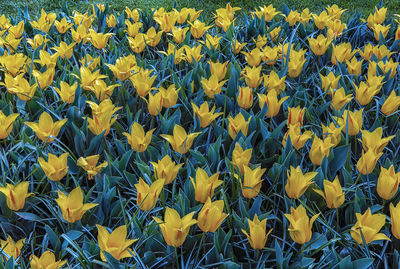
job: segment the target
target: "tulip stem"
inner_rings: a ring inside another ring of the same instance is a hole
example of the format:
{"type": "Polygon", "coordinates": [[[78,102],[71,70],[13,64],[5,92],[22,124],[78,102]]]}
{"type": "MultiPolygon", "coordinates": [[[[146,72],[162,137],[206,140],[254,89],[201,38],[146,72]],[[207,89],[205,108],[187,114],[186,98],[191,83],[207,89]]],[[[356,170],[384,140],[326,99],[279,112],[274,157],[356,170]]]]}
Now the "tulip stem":
{"type": "Polygon", "coordinates": [[[340,218],[339,220],[339,215],[338,208],[336,208],[336,220],[337,232],[339,232],[340,227],[339,222],[340,218]]]}
{"type": "Polygon", "coordinates": [[[358,182],[361,177],[361,173],[360,172],[354,184],[355,185],[357,185],[358,182]]]}

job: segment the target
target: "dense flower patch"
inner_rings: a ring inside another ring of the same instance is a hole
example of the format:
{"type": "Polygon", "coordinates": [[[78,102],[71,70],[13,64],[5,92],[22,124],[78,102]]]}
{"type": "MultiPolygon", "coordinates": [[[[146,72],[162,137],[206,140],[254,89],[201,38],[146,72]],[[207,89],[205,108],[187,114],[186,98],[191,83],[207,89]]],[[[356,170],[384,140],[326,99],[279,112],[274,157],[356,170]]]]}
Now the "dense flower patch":
{"type": "Polygon", "coordinates": [[[204,23],[202,12],[190,8],[141,10],[127,8],[123,14],[114,14],[100,3],[84,14],[64,10],[58,14],[42,12],[40,18],[32,19],[22,11],[19,18],[0,17],[0,171],[0,232],[1,244],[0,263],[6,268],[59,268],[66,266],[73,268],[135,268],[260,267],[307,267],[338,268],[399,267],[400,209],[398,189],[399,185],[399,77],[398,73],[400,28],[395,18],[386,18],[386,8],[377,6],[365,21],[356,14],[348,21],[340,20],[344,10],[333,4],[317,14],[306,9],[300,12],[286,8],[279,12],[272,5],[261,7],[250,14],[236,15],[240,8],[229,6],[216,10],[213,23],[204,23]]]}

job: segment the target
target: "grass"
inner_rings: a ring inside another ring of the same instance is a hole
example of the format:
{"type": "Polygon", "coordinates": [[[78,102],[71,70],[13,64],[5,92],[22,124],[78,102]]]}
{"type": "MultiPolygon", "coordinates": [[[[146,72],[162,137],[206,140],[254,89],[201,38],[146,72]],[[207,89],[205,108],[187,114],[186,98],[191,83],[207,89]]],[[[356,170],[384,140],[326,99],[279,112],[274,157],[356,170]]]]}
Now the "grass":
{"type": "MultiPolygon", "coordinates": [[[[169,10],[175,6],[179,7],[191,7],[197,9],[202,10],[206,17],[210,17],[213,12],[218,8],[224,7],[227,1],[215,0],[211,0],[207,1],[203,0],[198,1],[192,0],[105,0],[101,1],[95,0],[78,0],[74,1],[67,1],[68,5],[71,10],[77,10],[82,12],[90,8],[92,3],[100,3],[109,4],[112,9],[118,12],[124,11],[125,6],[132,8],[143,8],[164,7],[169,10]]],[[[335,4],[350,11],[348,14],[352,14],[355,10],[362,13],[364,17],[374,10],[374,6],[380,1],[362,0],[356,0],[352,1],[344,0],[323,0],[319,1],[297,0],[287,0],[283,1],[279,0],[266,1],[258,0],[231,0],[230,3],[234,6],[242,7],[242,12],[247,12],[253,10],[257,7],[271,3],[280,10],[283,4],[300,10],[307,8],[314,12],[318,12],[324,9],[325,6],[335,4]]],[[[35,18],[40,12],[41,8],[45,8],[46,11],[57,11],[61,6],[65,5],[66,0],[19,0],[9,1],[3,0],[0,6],[0,14],[5,14],[9,16],[14,16],[18,14],[18,8],[23,8],[27,7],[31,15],[35,18]]],[[[388,8],[388,14],[396,14],[400,13],[400,0],[383,0],[384,6],[388,8]]]]}

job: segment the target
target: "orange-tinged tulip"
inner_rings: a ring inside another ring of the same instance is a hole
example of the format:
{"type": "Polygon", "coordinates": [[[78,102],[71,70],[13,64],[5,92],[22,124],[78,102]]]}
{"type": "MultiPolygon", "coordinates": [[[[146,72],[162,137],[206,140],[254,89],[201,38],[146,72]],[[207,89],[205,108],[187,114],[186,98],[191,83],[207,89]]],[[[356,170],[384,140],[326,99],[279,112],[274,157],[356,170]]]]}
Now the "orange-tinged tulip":
{"type": "Polygon", "coordinates": [[[154,182],[150,185],[149,185],[141,178],[139,178],[139,183],[135,184],[135,186],[137,193],[137,206],[142,210],[146,211],[150,210],[154,208],[157,201],[164,185],[164,179],[159,179],[154,182]]]}
{"type": "Polygon", "coordinates": [[[222,81],[225,78],[227,70],[227,66],[229,63],[229,61],[223,62],[225,63],[221,63],[218,61],[215,62],[209,61],[208,62],[210,66],[210,73],[217,76],[218,80],[218,81],[222,81]]]}
{"type": "Polygon", "coordinates": [[[335,123],[333,122],[332,122],[327,126],[321,124],[323,133],[323,138],[330,138],[331,142],[334,145],[332,146],[337,146],[340,142],[341,138],[342,126],[337,127],[335,123]]]}
{"type": "Polygon", "coordinates": [[[246,66],[242,71],[243,76],[245,79],[246,84],[251,88],[255,89],[256,88],[260,85],[262,81],[262,77],[260,75],[262,66],[261,65],[257,67],[252,67],[246,66]]]}
{"type": "Polygon", "coordinates": [[[218,179],[219,175],[219,172],[209,176],[208,175],[206,171],[199,167],[196,171],[195,179],[194,180],[191,176],[190,179],[191,181],[195,190],[195,200],[199,202],[204,203],[206,202],[208,197],[212,198],[213,195],[216,188],[223,183],[223,181],[218,179]]]}
{"type": "Polygon", "coordinates": [[[332,95],[332,100],[331,107],[332,107],[337,110],[340,110],[348,103],[353,99],[353,94],[350,94],[346,95],[344,88],[342,88],[335,90],[331,90],[330,92],[332,95]]]}
{"type": "Polygon", "coordinates": [[[395,238],[400,239],[400,203],[398,203],[395,207],[392,202],[390,205],[390,211],[391,225],[391,229],[392,233],[395,238]]]}
{"type": "Polygon", "coordinates": [[[332,52],[331,62],[335,65],[337,65],[337,62],[342,63],[346,61],[346,60],[350,60],[352,58],[356,51],[353,51],[350,43],[339,43],[341,44],[333,45],[332,46],[333,49],[332,52]]]}
{"type": "Polygon", "coordinates": [[[360,158],[357,163],[357,168],[361,174],[366,175],[371,173],[374,169],[378,160],[382,155],[383,154],[382,152],[378,153],[376,153],[373,149],[369,149],[365,152],[364,150],[360,158]]]}
{"type": "Polygon", "coordinates": [[[395,90],[392,90],[392,91],[385,101],[381,108],[381,112],[387,116],[392,114],[397,111],[397,110],[400,105],[400,96],[397,96],[395,90]]]}
{"type": "Polygon", "coordinates": [[[288,130],[285,134],[283,140],[282,139],[282,144],[285,148],[287,139],[289,136],[293,147],[299,150],[303,147],[306,141],[312,137],[313,133],[314,132],[308,131],[303,132],[305,133],[301,133],[300,126],[299,124],[295,125],[291,125],[288,130]]]}
{"type": "Polygon", "coordinates": [[[232,165],[236,166],[238,167],[241,174],[243,175],[244,173],[244,167],[249,165],[251,159],[252,153],[252,148],[244,150],[243,149],[238,142],[237,144],[236,142],[235,147],[232,153],[232,165]]]}
{"type": "Polygon", "coordinates": [[[352,61],[346,60],[347,67],[347,71],[348,69],[349,74],[357,76],[360,76],[362,71],[362,67],[363,59],[362,59],[359,61],[358,62],[356,57],[354,57],[350,60],[352,61]]]}
{"type": "Polygon", "coordinates": [[[282,91],[284,91],[286,87],[285,82],[286,76],[283,76],[281,79],[279,76],[275,71],[271,71],[269,75],[264,75],[264,86],[267,87],[267,91],[269,92],[275,90],[277,93],[278,94],[282,91]]]}
{"type": "Polygon", "coordinates": [[[193,219],[194,211],[188,214],[181,218],[177,211],[171,208],[167,207],[164,216],[164,221],[154,216],[153,218],[159,226],[165,241],[169,246],[178,247],[182,245],[190,231],[190,227],[196,224],[197,220],[193,219]]]}
{"type": "Polygon", "coordinates": [[[64,219],[70,223],[74,223],[79,220],[81,220],[83,215],[89,210],[99,205],[95,203],[83,203],[83,197],[82,190],[79,186],[72,190],[68,196],[59,190],[58,191],[58,197],[56,201],[60,208],[64,219]]]}
{"type": "Polygon", "coordinates": [[[116,15],[112,14],[110,15],[106,18],[106,22],[108,27],[111,28],[115,27],[117,25],[117,21],[115,16],[116,15]]]}
{"type": "Polygon", "coordinates": [[[249,166],[245,165],[244,168],[243,179],[240,183],[242,189],[242,193],[245,198],[249,198],[250,199],[256,197],[260,191],[262,184],[263,179],[261,179],[262,175],[264,174],[266,170],[265,168],[257,167],[255,169],[251,169],[249,166]]]}
{"type": "Polygon", "coordinates": [[[283,102],[289,98],[288,96],[284,97],[279,100],[278,100],[277,96],[277,92],[274,90],[270,90],[267,95],[262,94],[258,94],[259,100],[259,105],[261,110],[266,103],[268,109],[267,110],[266,116],[270,118],[274,117],[278,114],[280,109],[283,102]]]}
{"type": "Polygon", "coordinates": [[[183,47],[186,55],[185,58],[188,63],[192,64],[195,62],[199,62],[200,60],[203,56],[203,54],[201,54],[202,45],[200,43],[197,47],[195,46],[191,47],[186,45],[183,47]]]}
{"type": "Polygon", "coordinates": [[[255,214],[253,220],[248,219],[249,229],[249,233],[247,233],[243,228],[242,231],[246,236],[250,244],[253,249],[263,249],[265,245],[269,235],[271,233],[273,229],[270,229],[267,233],[266,231],[266,227],[267,219],[260,221],[257,215],[258,214],[255,214]]]}
{"type": "Polygon", "coordinates": [[[173,131],[173,135],[162,134],[161,137],[168,141],[174,150],[178,153],[183,154],[187,153],[187,152],[192,145],[194,140],[197,136],[201,134],[201,132],[197,132],[189,134],[187,134],[186,130],[181,126],[177,124],[174,127],[173,131]]]}
{"type": "Polygon", "coordinates": [[[61,155],[58,158],[57,156],[50,153],[48,155],[48,161],[46,162],[43,158],[39,157],[38,160],[39,164],[48,178],[53,181],[59,181],[68,173],[68,169],[67,160],[69,153],[65,153],[61,155]]]}
{"type": "Polygon", "coordinates": [[[208,197],[206,202],[203,206],[198,215],[198,222],[197,224],[202,231],[205,232],[215,232],[228,215],[225,213],[223,213],[224,204],[224,200],[219,200],[212,202],[210,197],[208,197]]]}
{"type": "Polygon", "coordinates": [[[58,269],[64,266],[67,262],[66,260],[62,260],[56,261],[56,258],[53,252],[52,252],[48,250],[44,252],[40,255],[42,256],[38,257],[32,254],[30,257],[31,260],[30,265],[32,269],[58,269]]]}
{"type": "Polygon", "coordinates": [[[377,240],[391,240],[384,234],[379,232],[384,225],[385,225],[385,221],[386,217],[384,214],[372,214],[369,207],[364,214],[356,213],[357,222],[355,224],[350,230],[350,234],[355,241],[360,245],[364,244],[364,239],[366,244],[370,243],[377,240]]]}
{"type": "Polygon", "coordinates": [[[285,216],[288,220],[290,224],[288,230],[292,240],[299,244],[305,244],[311,240],[312,232],[312,228],[314,221],[319,217],[319,213],[310,218],[307,216],[306,209],[301,205],[295,209],[291,207],[291,214],[285,214],[285,216]]]}
{"type": "Polygon", "coordinates": [[[378,194],[382,199],[389,200],[393,198],[397,192],[399,187],[400,176],[400,172],[396,173],[392,164],[388,169],[381,167],[381,168],[377,183],[377,192],[378,194]]]}
{"type": "Polygon", "coordinates": [[[324,157],[328,158],[330,151],[330,149],[334,146],[330,138],[321,139],[316,136],[314,136],[313,142],[311,148],[310,147],[309,157],[311,161],[314,165],[320,165],[324,157]]]}
{"type": "Polygon", "coordinates": [[[314,189],[315,192],[320,195],[324,198],[329,209],[330,208],[339,208],[344,202],[345,198],[345,194],[342,189],[340,182],[337,176],[336,176],[334,180],[332,182],[327,180],[323,180],[324,190],[320,190],[314,189]]]}
{"type": "Polygon", "coordinates": [[[54,87],[54,89],[59,95],[63,102],[70,104],[74,101],[75,97],[76,90],[78,86],[77,82],[76,81],[73,85],[69,85],[67,82],[61,81],[60,82],[60,88],[54,87]]]}
{"type": "Polygon", "coordinates": [[[246,60],[246,62],[252,67],[256,67],[260,65],[261,61],[262,53],[260,49],[258,48],[256,48],[251,51],[247,52],[242,52],[243,55],[244,53],[246,60]]]}
{"type": "Polygon", "coordinates": [[[354,136],[358,134],[360,131],[363,125],[363,109],[356,111],[352,111],[346,110],[344,111],[342,117],[337,119],[338,124],[342,126],[343,126],[342,130],[345,134],[347,131],[350,136],[354,136]],[[348,122],[347,120],[348,117],[348,122]]]}
{"type": "Polygon", "coordinates": [[[305,108],[300,108],[300,106],[296,106],[298,107],[288,107],[288,114],[287,125],[290,129],[292,125],[293,126],[297,125],[302,126],[303,124],[303,120],[305,112],[305,108]]]}
{"type": "Polygon", "coordinates": [[[100,248],[100,256],[102,261],[106,262],[107,260],[104,254],[104,251],[107,252],[116,259],[120,260],[124,258],[132,257],[132,254],[135,255],[134,251],[128,247],[139,239],[126,239],[127,233],[127,226],[125,225],[120,226],[110,233],[108,232],[106,228],[100,225],[96,224],[98,231],[98,244],[100,248]]]}
{"type": "Polygon", "coordinates": [[[15,185],[9,184],[7,182],[6,187],[0,187],[0,192],[4,194],[6,198],[6,201],[8,208],[14,211],[18,211],[24,207],[26,198],[34,194],[28,192],[29,182],[24,181],[26,182],[21,182],[15,185]]]}
{"type": "Polygon", "coordinates": [[[311,49],[314,54],[319,56],[324,55],[332,41],[332,39],[324,36],[325,35],[320,34],[317,38],[311,38],[313,39],[308,38],[308,41],[311,49]]]}
{"type": "Polygon", "coordinates": [[[250,121],[251,117],[246,121],[244,117],[241,113],[239,113],[233,118],[230,114],[228,117],[229,124],[228,125],[228,132],[231,138],[234,139],[240,131],[245,136],[247,136],[248,128],[250,121]]]}
{"type": "Polygon", "coordinates": [[[22,247],[23,247],[26,239],[21,239],[16,242],[14,241],[10,235],[8,235],[6,240],[0,240],[1,248],[2,251],[7,255],[16,259],[20,256],[22,247]]]}
{"type": "Polygon", "coordinates": [[[106,161],[98,165],[97,164],[100,157],[99,155],[91,155],[93,156],[84,157],[80,157],[77,161],[77,165],[83,168],[88,174],[88,179],[90,180],[94,179],[94,176],[98,174],[102,168],[106,167],[108,164],[108,162],[106,161]]]}
{"type": "Polygon", "coordinates": [[[215,113],[215,106],[210,110],[209,106],[207,102],[203,102],[200,107],[200,108],[195,104],[192,101],[192,105],[194,117],[196,116],[199,118],[200,122],[200,127],[204,128],[210,125],[212,121],[213,121],[218,117],[223,114],[223,112],[215,113]]]}
{"type": "Polygon", "coordinates": [[[154,171],[154,175],[157,180],[164,180],[164,185],[166,185],[172,182],[176,177],[179,171],[179,170],[183,165],[183,163],[179,164],[177,164],[171,160],[170,156],[166,154],[161,160],[156,163],[154,162],[149,162],[152,164],[154,171]]]}
{"type": "Polygon", "coordinates": [[[211,26],[206,26],[206,24],[205,23],[198,20],[195,20],[193,23],[189,22],[188,22],[190,26],[191,26],[190,31],[193,37],[197,39],[201,38],[210,27],[211,29],[211,26]]]}
{"type": "Polygon", "coordinates": [[[382,127],[377,127],[374,131],[370,132],[366,130],[361,130],[362,135],[362,139],[359,139],[360,142],[362,142],[363,149],[366,151],[370,149],[377,153],[382,152],[390,141],[392,139],[396,136],[395,135],[383,138],[382,137],[383,131],[382,127]]]}
{"type": "Polygon", "coordinates": [[[53,137],[57,137],[59,133],[61,128],[67,121],[67,119],[63,119],[59,121],[54,122],[52,118],[47,112],[44,112],[40,115],[38,123],[32,122],[25,122],[25,124],[29,127],[35,132],[39,139],[40,139],[44,142],[50,142],[55,141],[53,137]]]}
{"type": "Polygon", "coordinates": [[[285,190],[287,195],[291,198],[298,199],[302,196],[309,186],[314,183],[313,180],[314,178],[317,174],[317,172],[309,172],[304,174],[299,166],[295,168],[292,166],[290,166],[290,171],[291,172],[287,171],[287,182],[285,186],[285,190]]]}
{"type": "Polygon", "coordinates": [[[144,152],[147,148],[151,141],[152,135],[156,128],[151,129],[147,132],[145,132],[143,128],[139,123],[135,122],[131,125],[130,132],[131,133],[128,133],[124,132],[123,135],[127,137],[127,140],[129,144],[130,144],[132,149],[139,152],[144,152]]]}
{"type": "Polygon", "coordinates": [[[18,116],[20,115],[19,113],[15,113],[8,115],[10,116],[5,116],[5,115],[0,109],[0,140],[3,139],[7,138],[11,132],[13,127],[13,124],[18,116]]]}
{"type": "Polygon", "coordinates": [[[253,91],[251,88],[247,87],[239,87],[239,92],[237,98],[237,102],[240,107],[244,109],[248,109],[252,107],[253,103],[253,91]]]}
{"type": "Polygon", "coordinates": [[[378,24],[382,24],[385,21],[386,17],[387,8],[386,7],[382,7],[378,9],[379,8],[375,7],[374,12],[368,16],[367,20],[367,24],[370,29],[373,29],[374,25],[378,24]]]}

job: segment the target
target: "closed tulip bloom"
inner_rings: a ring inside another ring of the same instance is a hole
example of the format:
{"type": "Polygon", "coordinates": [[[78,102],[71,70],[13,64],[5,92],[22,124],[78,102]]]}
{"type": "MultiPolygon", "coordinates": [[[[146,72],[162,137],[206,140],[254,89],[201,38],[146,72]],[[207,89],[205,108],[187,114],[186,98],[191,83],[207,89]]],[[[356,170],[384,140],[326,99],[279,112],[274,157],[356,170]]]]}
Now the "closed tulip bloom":
{"type": "Polygon", "coordinates": [[[267,95],[262,94],[258,94],[259,100],[259,105],[261,110],[266,103],[268,109],[267,110],[266,116],[270,118],[274,117],[278,114],[280,109],[283,102],[289,98],[289,96],[286,96],[278,100],[277,96],[277,92],[274,90],[270,90],[267,95]]]}
{"type": "Polygon", "coordinates": [[[363,59],[362,59],[359,61],[358,62],[356,57],[354,57],[350,60],[352,61],[346,60],[347,67],[348,73],[352,75],[359,76],[361,75],[363,59]]]}
{"type": "Polygon", "coordinates": [[[338,75],[337,78],[333,72],[331,72],[326,76],[322,76],[324,75],[320,74],[321,82],[321,88],[326,92],[331,93],[330,89],[337,89],[339,80],[341,77],[341,75],[338,75]]]}
{"type": "Polygon", "coordinates": [[[400,239],[400,203],[398,203],[395,207],[392,202],[390,205],[391,229],[392,233],[395,238],[400,239]]]}
{"type": "Polygon", "coordinates": [[[380,174],[378,178],[377,185],[377,192],[378,194],[382,199],[389,200],[393,198],[397,192],[399,187],[400,176],[400,172],[396,173],[392,164],[388,169],[381,167],[380,174]]]}
{"type": "Polygon", "coordinates": [[[167,89],[160,87],[158,89],[162,96],[163,107],[167,108],[175,106],[177,102],[178,98],[178,93],[180,89],[176,89],[175,84],[171,84],[167,89]]]}
{"type": "Polygon", "coordinates": [[[146,44],[151,47],[154,47],[158,45],[161,39],[162,33],[163,33],[162,31],[156,32],[156,31],[154,27],[150,27],[144,36],[146,44]]]}
{"type": "Polygon", "coordinates": [[[152,116],[156,116],[161,112],[163,107],[163,103],[162,94],[159,92],[153,95],[150,91],[148,94],[149,101],[146,100],[147,104],[147,107],[149,112],[152,116]]]}
{"type": "Polygon", "coordinates": [[[378,153],[374,152],[374,150],[373,149],[369,149],[365,152],[364,150],[360,158],[357,163],[357,168],[361,174],[366,175],[371,173],[374,169],[378,160],[382,155],[383,154],[382,152],[378,153]]]}
{"type": "Polygon", "coordinates": [[[242,193],[245,198],[249,198],[250,199],[256,197],[260,191],[262,184],[263,179],[261,178],[265,172],[267,170],[264,168],[258,167],[254,169],[251,169],[248,165],[244,166],[243,181],[239,181],[242,189],[242,193]]]}
{"type": "Polygon", "coordinates": [[[336,176],[334,180],[332,182],[325,179],[323,183],[324,187],[324,191],[320,190],[314,189],[315,192],[320,195],[324,198],[329,209],[330,208],[339,208],[344,202],[345,198],[345,194],[342,189],[340,182],[337,176],[336,176]]]}
{"type": "Polygon", "coordinates": [[[3,139],[7,138],[11,132],[13,127],[13,124],[16,119],[20,114],[19,113],[15,113],[8,115],[10,116],[5,116],[5,115],[0,109],[0,140],[3,139]]]}
{"type": "Polygon", "coordinates": [[[379,232],[384,225],[385,225],[385,221],[386,217],[384,214],[372,214],[369,207],[364,213],[365,214],[356,213],[357,222],[355,224],[350,230],[350,234],[352,237],[358,244],[363,245],[363,237],[366,244],[370,243],[377,240],[391,240],[384,234],[379,232]],[[362,231],[362,236],[361,234],[362,231]]]}
{"type": "Polygon", "coordinates": [[[289,136],[294,149],[295,147],[298,151],[299,150],[304,146],[305,142],[311,138],[314,132],[308,131],[303,132],[305,133],[301,133],[300,126],[299,124],[295,125],[291,125],[288,130],[285,134],[282,141],[282,144],[285,148],[287,139],[289,136]]]}
{"type": "Polygon", "coordinates": [[[215,62],[209,61],[208,62],[210,66],[210,73],[216,75],[219,81],[222,81],[225,77],[227,70],[227,66],[229,63],[229,61],[223,62],[225,63],[221,63],[218,61],[215,62]]]}
{"type": "Polygon", "coordinates": [[[98,135],[104,132],[105,137],[110,131],[112,125],[117,121],[118,115],[114,115],[117,111],[121,109],[121,107],[115,107],[110,99],[104,99],[98,106],[95,102],[87,101],[90,106],[92,110],[92,118],[87,118],[88,124],[88,128],[93,134],[98,135]]]}
{"type": "MultiPolygon", "coordinates": [[[[133,37],[129,36],[128,38],[128,42],[131,49],[136,53],[141,53],[146,47],[145,36],[146,35],[142,33],[138,33],[133,37]]],[[[135,25],[137,25],[136,23],[135,25]]],[[[141,28],[141,25],[140,26],[141,28]]]]}
{"type": "Polygon", "coordinates": [[[303,69],[303,67],[307,60],[305,58],[305,50],[302,50],[298,52],[296,51],[291,51],[290,54],[290,59],[288,65],[288,76],[292,78],[297,78],[300,74],[303,69]]]}
{"type": "Polygon", "coordinates": [[[241,174],[243,175],[244,173],[244,167],[249,165],[251,159],[252,153],[252,148],[244,150],[243,149],[238,142],[237,144],[236,142],[235,147],[232,153],[232,165],[236,166],[238,167],[241,174]]]}
{"type": "Polygon", "coordinates": [[[88,174],[88,178],[89,180],[94,179],[94,176],[98,174],[102,168],[106,167],[108,164],[108,162],[106,161],[98,165],[97,164],[100,157],[99,155],[91,155],[93,156],[84,157],[80,157],[77,161],[77,165],[83,168],[88,174]]]}
{"type": "Polygon", "coordinates": [[[167,140],[174,150],[178,153],[183,154],[187,153],[187,152],[192,145],[194,140],[197,136],[201,134],[201,132],[198,132],[187,134],[186,130],[182,127],[180,125],[176,124],[174,127],[173,131],[173,135],[161,134],[160,136],[166,140],[167,140]]]}
{"type": "Polygon", "coordinates": [[[7,182],[6,187],[0,187],[0,192],[4,194],[6,198],[6,201],[8,208],[14,211],[18,211],[24,207],[26,198],[34,194],[28,192],[29,182],[24,181],[26,182],[21,182],[15,185],[9,184],[7,182]]]}
{"type": "Polygon", "coordinates": [[[290,166],[290,171],[291,172],[287,171],[287,182],[285,186],[285,190],[288,197],[295,199],[299,199],[304,193],[310,185],[314,183],[313,179],[317,174],[317,172],[309,172],[304,174],[299,166],[295,168],[292,166],[290,166]]]}
{"type": "Polygon", "coordinates": [[[197,224],[202,231],[205,232],[215,232],[228,215],[229,214],[223,213],[224,204],[224,200],[220,200],[212,202],[210,197],[208,197],[206,202],[203,206],[198,215],[198,222],[197,224]]]}
{"type": "Polygon", "coordinates": [[[346,133],[348,131],[349,136],[354,136],[358,134],[360,131],[363,125],[363,109],[357,111],[353,111],[345,110],[342,115],[342,118],[339,118],[338,121],[339,125],[343,126],[342,132],[346,133]],[[349,120],[348,125],[347,122],[347,117],[349,120]]]}
{"type": "Polygon", "coordinates": [[[139,183],[134,185],[136,186],[135,187],[137,192],[137,206],[142,210],[146,211],[150,210],[154,208],[157,201],[164,185],[164,179],[160,179],[153,182],[150,186],[141,178],[139,178],[139,183]]]}
{"type": "Polygon", "coordinates": [[[246,66],[242,71],[243,76],[245,79],[246,85],[251,88],[255,89],[256,88],[261,84],[262,80],[261,74],[260,76],[262,66],[261,65],[257,67],[252,67],[246,66]]]}
{"type": "Polygon", "coordinates": [[[255,214],[253,220],[248,219],[249,229],[249,233],[247,233],[243,228],[242,231],[246,236],[252,248],[257,250],[258,249],[263,249],[265,245],[269,235],[272,231],[274,229],[270,229],[267,233],[266,231],[266,227],[267,219],[260,221],[257,215],[258,214],[255,214]]]}
{"type": "Polygon", "coordinates": [[[248,109],[252,107],[253,103],[253,92],[251,88],[247,87],[239,87],[239,93],[237,97],[237,102],[240,107],[244,109],[248,109]]]}
{"type": "Polygon", "coordinates": [[[38,162],[48,178],[53,181],[59,181],[67,174],[68,170],[67,160],[69,153],[65,153],[58,157],[57,156],[50,153],[48,155],[48,161],[46,162],[43,158],[39,157],[38,162]]]}
{"type": "Polygon", "coordinates": [[[197,39],[201,38],[210,27],[211,29],[211,26],[206,26],[206,24],[205,23],[198,20],[195,20],[193,23],[189,22],[188,22],[191,27],[190,30],[193,37],[197,39]]]}
{"type": "Polygon", "coordinates": [[[335,90],[331,91],[332,95],[332,100],[331,107],[335,108],[336,110],[340,110],[349,102],[353,99],[353,94],[348,94],[347,96],[343,88],[342,88],[335,90]]]}
{"type": "Polygon", "coordinates": [[[243,55],[244,53],[246,60],[246,62],[252,67],[256,67],[260,65],[261,61],[262,57],[261,59],[262,54],[261,50],[258,48],[256,48],[251,51],[247,52],[242,52],[243,55]]]}
{"type": "Polygon", "coordinates": [[[74,223],[82,218],[85,213],[92,208],[96,207],[99,204],[93,203],[83,203],[83,196],[81,188],[79,186],[72,190],[68,196],[63,193],[58,189],[58,197],[56,201],[60,208],[64,219],[70,223],[74,223]]]}
{"type": "Polygon", "coordinates": [[[368,105],[376,94],[381,90],[381,87],[375,86],[370,86],[366,83],[365,82],[361,82],[359,86],[358,86],[354,84],[356,95],[356,100],[363,106],[368,105]]]}
{"type": "Polygon", "coordinates": [[[325,37],[324,35],[320,34],[317,38],[313,38],[313,39],[308,38],[308,41],[311,49],[314,54],[320,56],[324,54],[327,50],[333,39],[325,37]]]}
{"type": "Polygon", "coordinates": [[[60,88],[54,87],[54,89],[58,94],[64,103],[66,103],[70,104],[74,101],[75,97],[76,90],[78,86],[77,82],[76,82],[72,85],[70,85],[67,83],[63,81],[61,81],[60,84],[60,88]]]}
{"type": "Polygon", "coordinates": [[[240,112],[238,115],[237,115],[233,118],[232,116],[228,116],[228,122],[229,120],[228,129],[229,134],[233,140],[235,138],[239,132],[240,130],[244,136],[247,136],[248,128],[250,121],[251,117],[246,121],[244,117],[240,112]]]}
{"type": "Polygon", "coordinates": [[[115,27],[117,25],[117,21],[115,15],[113,14],[109,15],[111,16],[107,16],[106,21],[108,27],[111,28],[115,27]]]}
{"type": "Polygon", "coordinates": [[[303,125],[303,121],[305,110],[305,108],[300,108],[300,106],[296,106],[298,107],[289,107],[288,110],[288,114],[287,125],[289,128],[294,125],[298,125],[302,126],[303,125]]]}
{"type": "Polygon", "coordinates": [[[323,138],[330,138],[331,142],[334,145],[332,146],[337,146],[340,142],[341,138],[342,126],[337,127],[335,123],[333,122],[332,122],[327,126],[321,124],[323,132],[323,138]]]}
{"type": "Polygon", "coordinates": [[[390,141],[392,139],[396,136],[395,135],[387,137],[382,138],[383,131],[382,127],[377,127],[374,131],[370,132],[366,130],[361,130],[362,135],[362,139],[359,139],[360,142],[362,142],[363,149],[366,151],[370,149],[377,153],[382,152],[386,147],[390,141]]]}
{"type": "Polygon", "coordinates": [[[392,90],[392,91],[385,101],[381,108],[381,112],[386,115],[388,116],[388,115],[392,114],[397,111],[397,110],[400,105],[400,96],[397,96],[395,90],[392,90]]]}
{"type": "Polygon", "coordinates": [[[123,135],[127,137],[127,140],[132,149],[139,152],[145,152],[147,148],[151,141],[153,132],[154,132],[156,128],[151,129],[147,132],[145,132],[143,128],[139,123],[135,122],[131,125],[130,132],[131,133],[128,133],[124,132],[123,135]]]}
{"type": "Polygon", "coordinates": [[[223,112],[215,113],[214,112],[216,108],[215,104],[211,110],[210,110],[207,102],[203,102],[200,107],[200,108],[195,104],[192,101],[193,114],[199,118],[200,122],[200,127],[204,128],[210,125],[212,121],[213,121],[218,117],[223,114],[223,112]]]}
{"type": "Polygon", "coordinates": [[[331,142],[330,138],[321,139],[316,136],[314,136],[313,142],[311,148],[310,147],[309,157],[311,161],[314,165],[320,165],[324,157],[328,157],[330,152],[330,149],[335,145],[331,142]]]}
{"type": "Polygon", "coordinates": [[[22,247],[23,247],[26,239],[21,239],[16,242],[14,241],[10,235],[8,235],[6,240],[0,240],[1,248],[2,252],[3,252],[10,257],[12,257],[15,259],[16,259],[20,256],[22,247]]]}
{"type": "Polygon", "coordinates": [[[183,47],[186,55],[185,58],[188,63],[193,64],[193,61],[197,62],[201,61],[200,60],[203,56],[203,54],[201,54],[202,46],[200,43],[198,46],[195,46],[191,47],[186,45],[183,47]]]}
{"type": "Polygon", "coordinates": [[[312,234],[312,228],[314,221],[319,217],[319,213],[310,218],[307,216],[306,209],[301,205],[295,209],[291,207],[291,214],[285,214],[285,216],[288,220],[290,224],[288,229],[290,236],[292,240],[299,244],[304,244],[310,241],[312,234]]]}
{"type": "Polygon", "coordinates": [[[159,226],[165,241],[169,246],[177,247],[181,246],[184,242],[190,230],[190,227],[196,224],[197,220],[193,219],[194,211],[188,214],[181,218],[177,211],[171,208],[167,207],[164,216],[164,221],[154,216],[153,218],[159,226]]]}
{"type": "Polygon", "coordinates": [[[126,239],[127,233],[127,226],[125,225],[120,226],[110,233],[108,232],[106,228],[100,225],[96,224],[98,231],[98,244],[100,248],[100,256],[102,261],[106,262],[107,260],[104,254],[104,251],[109,253],[113,257],[118,260],[125,258],[132,257],[132,254],[136,255],[131,248],[128,247],[139,239],[126,239]]]}
{"type": "Polygon", "coordinates": [[[58,269],[64,266],[67,262],[66,260],[62,260],[56,261],[56,258],[53,252],[46,250],[40,257],[40,258],[34,255],[29,256],[31,260],[30,264],[32,269],[58,269]]]}
{"type": "Polygon", "coordinates": [[[179,171],[179,170],[183,165],[183,163],[179,164],[177,164],[171,160],[170,156],[166,154],[161,160],[156,163],[154,162],[149,162],[152,164],[154,171],[154,175],[157,180],[164,180],[164,185],[166,185],[172,182],[176,177],[179,171]]]}
{"type": "Polygon", "coordinates": [[[203,169],[199,167],[196,171],[195,180],[191,177],[190,178],[191,181],[195,190],[195,200],[199,202],[204,203],[206,202],[208,197],[212,198],[213,195],[216,188],[223,183],[223,181],[218,179],[219,177],[219,172],[216,173],[210,176],[208,176],[207,172],[203,170],[203,169]]]}
{"type": "Polygon", "coordinates": [[[222,90],[223,85],[225,84],[226,80],[220,81],[218,79],[217,75],[213,74],[214,75],[211,75],[209,79],[203,78],[202,77],[201,83],[205,93],[209,98],[214,98],[215,93],[216,94],[220,94],[222,90]]]}
{"type": "Polygon", "coordinates": [[[52,117],[46,112],[44,112],[40,115],[38,123],[32,122],[25,122],[25,124],[29,127],[35,132],[39,139],[40,139],[44,142],[51,142],[55,139],[51,137],[57,137],[61,128],[67,121],[67,119],[63,119],[59,121],[53,122],[53,121],[52,117]]]}

